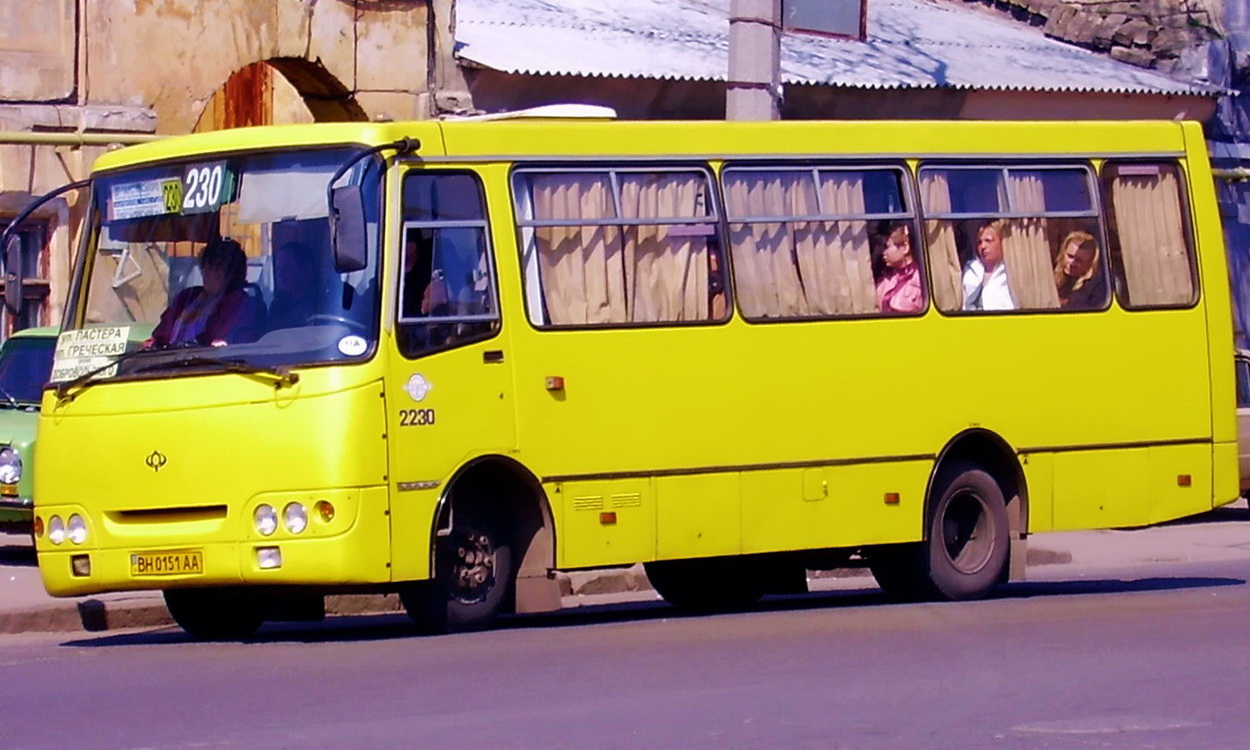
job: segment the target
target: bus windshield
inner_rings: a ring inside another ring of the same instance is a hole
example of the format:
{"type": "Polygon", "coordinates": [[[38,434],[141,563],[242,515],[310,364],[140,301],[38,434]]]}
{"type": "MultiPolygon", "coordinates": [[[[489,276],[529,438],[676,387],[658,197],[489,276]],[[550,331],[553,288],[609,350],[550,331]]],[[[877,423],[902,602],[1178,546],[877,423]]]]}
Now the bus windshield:
{"type": "MultiPolygon", "coordinates": [[[[258,367],[284,367],[368,358],[377,345],[379,162],[365,158],[341,176],[335,186],[353,182],[361,186],[366,208],[366,267],[345,274],[336,270],[331,252],[326,187],[337,169],[360,152],[342,148],[208,156],[106,173],[95,178],[82,271],[83,292],[66,315],[65,332],[76,331],[81,341],[108,337],[96,331],[111,331],[118,347],[79,347],[85,353],[116,355],[127,349],[151,353],[125,359],[118,375],[159,376],[186,371],[187,363],[217,360],[258,367]]],[[[100,359],[80,361],[81,371],[100,359]]]]}

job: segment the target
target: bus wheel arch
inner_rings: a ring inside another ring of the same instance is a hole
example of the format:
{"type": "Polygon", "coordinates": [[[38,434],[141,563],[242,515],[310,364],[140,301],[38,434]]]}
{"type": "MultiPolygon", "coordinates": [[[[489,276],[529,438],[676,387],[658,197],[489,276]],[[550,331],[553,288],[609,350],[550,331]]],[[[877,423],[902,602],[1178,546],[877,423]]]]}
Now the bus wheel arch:
{"type": "Polygon", "coordinates": [[[554,564],[555,539],[551,511],[537,479],[512,459],[500,456],[482,456],[464,465],[449,481],[436,509],[431,535],[431,579],[408,586],[400,593],[406,607],[417,623],[434,632],[473,630],[487,626],[498,613],[548,611],[560,608],[559,586],[551,574],[554,564]],[[468,583],[470,592],[475,581],[484,587],[467,601],[456,595],[468,583]]]}
{"type": "Polygon", "coordinates": [[[866,551],[870,567],[882,588],[893,597],[906,600],[935,599],[969,599],[982,597],[995,585],[1006,581],[1013,571],[1023,571],[1026,553],[1024,540],[1027,529],[1027,496],[1022,468],[1013,450],[1000,436],[985,430],[973,429],[954,437],[937,456],[926,490],[921,542],[883,546],[866,551]]]}
{"type": "MultiPolygon", "coordinates": [[[[965,431],[954,437],[939,453],[930,477],[929,491],[926,495],[926,519],[930,510],[928,503],[933,496],[932,489],[943,467],[955,461],[970,461],[980,465],[993,477],[1000,487],[1007,510],[1012,540],[1022,540],[1028,535],[1029,501],[1027,484],[1020,459],[1009,443],[997,434],[985,429],[977,428],[965,431]]],[[[1023,571],[1024,559],[1024,548],[1020,549],[1020,560],[1014,559],[1016,550],[1013,545],[1012,574],[1017,563],[1023,571]]]]}

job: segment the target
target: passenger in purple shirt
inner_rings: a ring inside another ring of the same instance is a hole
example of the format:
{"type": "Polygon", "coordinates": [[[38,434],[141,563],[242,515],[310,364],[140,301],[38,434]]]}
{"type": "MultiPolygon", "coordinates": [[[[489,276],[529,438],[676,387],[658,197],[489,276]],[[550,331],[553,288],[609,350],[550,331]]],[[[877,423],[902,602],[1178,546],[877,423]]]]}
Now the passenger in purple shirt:
{"type": "Polygon", "coordinates": [[[177,294],[163,313],[145,347],[164,347],[183,344],[193,344],[218,346],[254,341],[264,329],[265,304],[244,291],[246,279],[246,255],[237,241],[226,238],[210,242],[201,253],[199,261],[203,285],[186,288],[177,294]]]}

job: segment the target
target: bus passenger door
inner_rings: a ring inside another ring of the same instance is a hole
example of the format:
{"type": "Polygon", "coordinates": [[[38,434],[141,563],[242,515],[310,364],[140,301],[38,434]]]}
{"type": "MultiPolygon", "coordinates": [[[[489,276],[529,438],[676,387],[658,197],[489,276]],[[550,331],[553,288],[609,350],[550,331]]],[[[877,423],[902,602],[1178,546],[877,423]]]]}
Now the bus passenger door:
{"type": "Polygon", "coordinates": [[[510,355],[500,325],[498,298],[481,185],[472,172],[411,169],[403,179],[402,255],[392,287],[394,323],[386,390],[390,459],[391,519],[394,581],[427,578],[430,571],[430,544],[437,502],[448,490],[447,483],[457,469],[480,455],[509,455],[516,447],[510,355]]]}

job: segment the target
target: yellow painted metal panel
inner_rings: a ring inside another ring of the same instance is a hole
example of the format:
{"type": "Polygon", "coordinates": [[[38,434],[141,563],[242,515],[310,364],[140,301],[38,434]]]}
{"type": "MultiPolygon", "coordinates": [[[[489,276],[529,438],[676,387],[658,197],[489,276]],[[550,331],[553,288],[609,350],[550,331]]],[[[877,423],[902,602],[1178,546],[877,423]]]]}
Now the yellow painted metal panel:
{"type": "Polygon", "coordinates": [[[1149,451],[1144,448],[1057,453],[1054,457],[1054,493],[1056,498],[1053,530],[1069,530],[1141,525],[1148,523],[1150,516],[1150,470],[1149,451]]]}
{"type": "Polygon", "coordinates": [[[1212,488],[1211,484],[1212,452],[1210,445],[1176,445],[1172,446],[1154,446],[1149,449],[1150,473],[1149,497],[1150,501],[1150,514],[1148,522],[1153,523],[1204,512],[1212,508],[1212,488]]]}
{"type": "Polygon", "coordinates": [[[624,564],[655,559],[655,531],[656,515],[653,488],[650,481],[644,477],[618,480],[593,480],[560,482],[546,487],[558,523],[558,543],[557,566],[571,568],[624,564]]]}
{"type": "Polygon", "coordinates": [[[819,501],[807,501],[802,493],[805,469],[745,472],[742,476],[743,550],[750,553],[920,540],[923,530],[924,493],[932,465],[929,461],[895,462],[823,467],[819,469],[828,488],[828,497],[819,501]],[[899,503],[886,503],[886,493],[898,494],[899,503]]]}
{"type": "Polygon", "coordinates": [[[742,534],[739,495],[739,481],[736,472],[693,476],[673,476],[656,478],[654,482],[656,493],[656,556],[662,559],[704,557],[739,554],[742,550],[742,534]]]}

